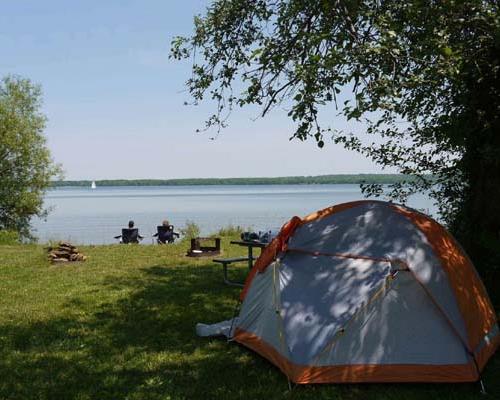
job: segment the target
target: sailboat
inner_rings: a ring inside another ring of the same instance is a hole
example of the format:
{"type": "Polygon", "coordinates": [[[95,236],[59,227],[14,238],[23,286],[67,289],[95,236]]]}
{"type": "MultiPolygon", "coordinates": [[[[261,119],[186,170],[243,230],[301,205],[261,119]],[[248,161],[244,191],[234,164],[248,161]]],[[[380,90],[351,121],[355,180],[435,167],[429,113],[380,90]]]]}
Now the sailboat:
{"type": "Polygon", "coordinates": [[[91,189],[96,189],[96,185],[95,181],[92,181],[91,185],[91,189]]]}

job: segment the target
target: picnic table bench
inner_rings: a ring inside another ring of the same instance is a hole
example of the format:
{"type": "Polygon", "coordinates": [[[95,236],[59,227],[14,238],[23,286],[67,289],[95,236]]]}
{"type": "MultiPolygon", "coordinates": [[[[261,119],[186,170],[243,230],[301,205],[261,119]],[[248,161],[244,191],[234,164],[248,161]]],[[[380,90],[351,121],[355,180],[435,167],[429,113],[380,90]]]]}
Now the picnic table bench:
{"type": "MultiPolygon", "coordinates": [[[[234,257],[232,258],[221,258],[213,259],[213,262],[222,264],[223,268],[223,279],[225,284],[236,286],[242,286],[245,285],[241,282],[236,282],[229,279],[228,274],[228,266],[234,263],[243,262],[248,262],[250,258],[246,257],[234,257]]],[[[251,263],[256,258],[252,258],[251,263]]]]}
{"type": "Polygon", "coordinates": [[[216,263],[222,264],[223,268],[224,278],[224,283],[235,286],[241,286],[245,285],[241,282],[236,282],[229,279],[228,274],[228,266],[234,263],[243,262],[245,261],[248,262],[248,268],[251,269],[256,258],[253,254],[253,248],[258,248],[262,249],[267,246],[267,243],[260,242],[256,241],[230,241],[231,244],[240,246],[247,247],[248,252],[248,256],[244,256],[228,258],[217,258],[212,261],[216,263]]]}

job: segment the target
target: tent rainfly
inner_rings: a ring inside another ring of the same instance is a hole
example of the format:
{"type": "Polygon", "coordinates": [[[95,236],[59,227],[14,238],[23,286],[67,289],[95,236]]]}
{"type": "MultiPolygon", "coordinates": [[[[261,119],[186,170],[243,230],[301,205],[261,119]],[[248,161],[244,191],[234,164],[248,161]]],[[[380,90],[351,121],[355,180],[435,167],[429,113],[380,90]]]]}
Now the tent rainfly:
{"type": "Polygon", "coordinates": [[[428,216],[403,206],[379,201],[358,201],[338,205],[319,211],[304,218],[294,217],[282,228],[279,234],[263,251],[248,276],[240,297],[242,301],[239,316],[233,319],[226,335],[263,356],[278,367],[293,382],[301,384],[319,383],[374,382],[466,382],[477,381],[483,368],[500,343],[500,335],[495,313],[486,291],[472,263],[455,239],[439,224],[428,216]]]}

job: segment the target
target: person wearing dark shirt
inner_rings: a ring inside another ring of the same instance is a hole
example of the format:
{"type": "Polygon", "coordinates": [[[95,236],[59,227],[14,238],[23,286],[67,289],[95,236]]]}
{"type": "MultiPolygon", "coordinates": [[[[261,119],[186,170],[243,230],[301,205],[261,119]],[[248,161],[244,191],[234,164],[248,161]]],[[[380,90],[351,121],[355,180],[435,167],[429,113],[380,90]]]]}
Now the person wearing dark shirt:
{"type": "Polygon", "coordinates": [[[134,221],[130,220],[128,224],[128,228],[126,228],[122,229],[122,234],[114,237],[117,239],[120,239],[120,242],[125,244],[132,243],[139,243],[139,240],[142,240],[143,238],[144,237],[139,234],[138,228],[134,228],[134,221]]]}

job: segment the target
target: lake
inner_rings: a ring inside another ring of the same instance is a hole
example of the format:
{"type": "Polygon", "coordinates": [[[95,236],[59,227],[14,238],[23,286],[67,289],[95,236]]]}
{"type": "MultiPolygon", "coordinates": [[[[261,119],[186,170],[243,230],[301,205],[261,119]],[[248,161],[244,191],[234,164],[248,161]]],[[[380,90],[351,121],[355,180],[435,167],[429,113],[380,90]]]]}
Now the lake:
{"type": "MultiPolygon", "coordinates": [[[[257,231],[278,228],[293,216],[304,216],[310,213],[335,204],[364,198],[358,185],[340,184],[330,185],[304,185],[182,186],[97,187],[96,189],[77,187],[56,188],[47,192],[44,203],[52,210],[45,221],[39,220],[34,221],[35,234],[42,243],[51,240],[67,240],[79,244],[98,244],[117,243],[113,236],[119,235],[130,219],[134,220],[146,244],[152,244],[151,236],[163,219],[167,219],[179,230],[189,221],[195,222],[201,229],[202,235],[207,235],[229,225],[237,225],[257,231]]],[[[423,195],[416,195],[411,198],[409,205],[422,210],[434,211],[431,201],[423,195]]]]}

